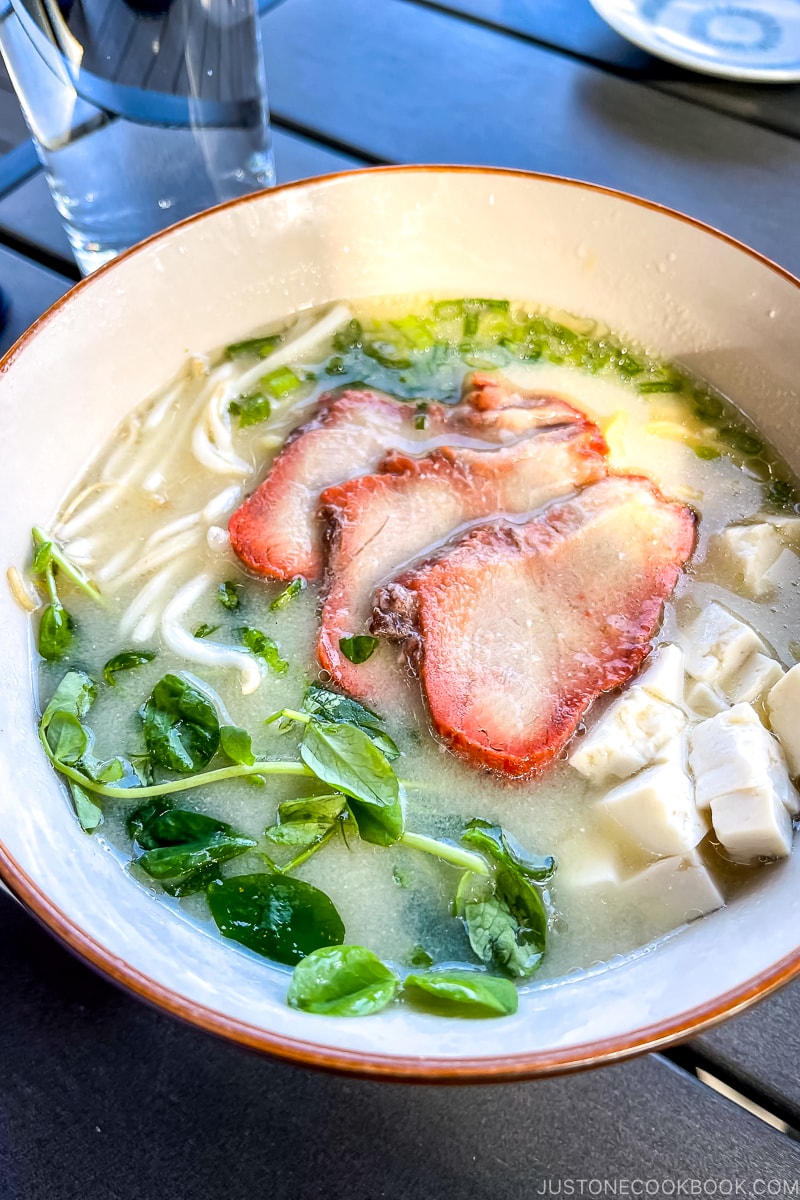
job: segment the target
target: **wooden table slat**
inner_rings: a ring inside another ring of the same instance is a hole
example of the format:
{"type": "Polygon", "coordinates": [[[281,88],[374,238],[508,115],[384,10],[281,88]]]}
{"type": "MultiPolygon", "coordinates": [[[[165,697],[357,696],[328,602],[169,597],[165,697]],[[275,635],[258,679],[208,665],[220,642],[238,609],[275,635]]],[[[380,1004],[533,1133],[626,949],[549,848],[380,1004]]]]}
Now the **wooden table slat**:
{"type": "Polygon", "coordinates": [[[686,70],[652,56],[622,38],[601,19],[587,0],[509,0],[416,0],[421,3],[473,18],[532,39],[570,54],[639,79],[647,84],[714,109],[800,138],[800,89],[796,85],[736,83],[686,70]]]}

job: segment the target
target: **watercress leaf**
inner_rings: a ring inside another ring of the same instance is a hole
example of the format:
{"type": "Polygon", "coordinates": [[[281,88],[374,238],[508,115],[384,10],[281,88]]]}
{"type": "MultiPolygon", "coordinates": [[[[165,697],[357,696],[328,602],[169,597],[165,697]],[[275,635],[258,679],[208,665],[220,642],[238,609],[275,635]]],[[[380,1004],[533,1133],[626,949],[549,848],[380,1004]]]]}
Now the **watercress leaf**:
{"type": "Polygon", "coordinates": [[[495,967],[511,977],[527,978],[537,970],[545,951],[547,931],[547,915],[542,897],[536,888],[517,872],[504,867],[498,868],[492,880],[475,877],[463,877],[456,896],[456,912],[465,922],[470,943],[480,961],[495,967]]]}
{"type": "Polygon", "coordinates": [[[242,728],[230,725],[223,725],[220,729],[220,747],[223,753],[233,762],[238,764],[253,765],[255,762],[250,735],[242,728]]]}
{"type": "Polygon", "coordinates": [[[277,674],[284,674],[288,669],[289,663],[281,657],[278,645],[272,638],[253,627],[240,627],[235,632],[245,646],[255,657],[259,658],[272,670],[277,674]]]}
{"type": "Polygon", "coordinates": [[[411,966],[419,968],[428,968],[433,965],[434,959],[421,944],[416,944],[412,949],[408,959],[411,966]]]}
{"type": "Polygon", "coordinates": [[[115,676],[118,672],[130,670],[149,663],[156,657],[155,652],[130,650],[119,653],[107,661],[103,669],[103,679],[109,686],[114,686],[116,682],[115,676]]]}
{"type": "Polygon", "coordinates": [[[282,802],[278,809],[278,816],[281,823],[315,821],[332,823],[342,814],[345,804],[344,796],[338,794],[330,795],[306,797],[282,802]]]}
{"type": "Polygon", "coordinates": [[[233,838],[241,838],[245,836],[228,824],[205,814],[179,809],[167,808],[162,812],[153,814],[147,825],[146,832],[150,841],[156,846],[180,845],[214,837],[218,834],[233,838]]]}
{"type": "Polygon", "coordinates": [[[92,832],[103,822],[103,814],[102,810],[95,800],[76,782],[69,780],[69,786],[76,815],[83,830],[88,833],[92,832]]]}
{"type": "Polygon", "coordinates": [[[515,838],[500,827],[480,818],[474,818],[468,822],[461,839],[463,844],[484,854],[497,864],[515,867],[528,878],[540,882],[548,880],[552,877],[556,869],[556,859],[552,856],[530,856],[515,838]]]}
{"type": "Polygon", "coordinates": [[[350,798],[348,805],[363,840],[380,845],[390,845],[399,839],[403,831],[403,817],[397,777],[383,754],[377,749],[364,731],[353,725],[323,722],[313,719],[306,727],[300,749],[301,758],[322,781],[343,792],[350,798]]]}
{"type": "Polygon", "coordinates": [[[270,605],[270,611],[276,611],[281,609],[287,605],[291,600],[306,588],[306,581],[303,577],[299,576],[290,582],[287,586],[278,596],[274,598],[270,605]]]}
{"type": "Polygon", "coordinates": [[[290,1006],[308,1012],[333,1016],[365,1016],[380,1011],[395,997],[400,984],[398,976],[373,953],[360,945],[327,946],[314,951],[295,967],[286,1000],[290,1006]]]}
{"type": "Polygon", "coordinates": [[[176,845],[159,846],[143,853],[136,861],[138,866],[156,880],[180,881],[200,870],[216,866],[237,856],[256,845],[253,839],[229,836],[223,833],[215,833],[205,838],[176,845]]]}
{"type": "Polygon", "coordinates": [[[43,712],[40,723],[41,730],[45,732],[54,714],[58,712],[68,712],[82,719],[87,715],[97,695],[97,688],[92,679],[84,671],[70,671],[63,677],[43,712]]]}
{"type": "Polygon", "coordinates": [[[191,773],[206,767],[219,747],[219,721],[214,707],[206,696],[185,679],[169,673],[159,681],[148,699],[139,711],[143,721],[145,742],[152,761],[157,765],[182,773],[191,773]]]}
{"type": "Polygon", "coordinates": [[[260,423],[271,416],[271,400],[261,391],[256,391],[240,397],[230,403],[229,412],[233,415],[238,417],[239,428],[245,428],[260,423]]]}
{"type": "Polygon", "coordinates": [[[449,970],[410,975],[404,981],[403,998],[444,1015],[468,1017],[489,1017],[513,1015],[518,1009],[518,995],[516,987],[508,980],[477,972],[449,970]]]}
{"type": "Polygon", "coordinates": [[[74,623],[70,615],[60,602],[54,602],[47,605],[41,615],[38,632],[38,649],[41,656],[48,661],[57,662],[66,655],[72,642],[74,634],[74,623]]]}
{"type": "Polygon", "coordinates": [[[303,709],[310,714],[331,722],[351,724],[364,730],[389,761],[396,759],[400,752],[391,737],[382,730],[380,717],[369,709],[348,697],[316,684],[312,684],[308,687],[303,700],[303,709]]]}
{"type": "Polygon", "coordinates": [[[293,965],[319,947],[341,944],[344,938],[344,925],[332,902],[323,892],[298,879],[273,873],[233,876],[221,882],[212,883],[208,890],[208,900],[212,915],[222,935],[232,939],[273,960],[293,965]]]}
{"type": "Polygon", "coordinates": [[[53,714],[49,722],[46,734],[48,743],[56,760],[66,765],[76,765],[90,747],[90,734],[76,715],[65,711],[60,711],[53,714]]]}
{"type": "Polygon", "coordinates": [[[172,803],[167,797],[156,797],[150,801],[140,806],[128,815],[126,822],[126,832],[131,839],[136,840],[143,849],[153,849],[159,843],[151,838],[148,831],[151,824],[155,819],[170,810],[172,803]]]}
{"type": "Polygon", "coordinates": [[[193,635],[195,638],[202,639],[208,637],[219,629],[220,625],[210,625],[204,623],[197,627],[193,635]]]}
{"type": "Polygon", "coordinates": [[[220,603],[227,609],[232,611],[238,609],[240,602],[237,585],[231,581],[225,581],[220,583],[217,589],[217,596],[220,603]]]}
{"type": "Polygon", "coordinates": [[[114,784],[114,786],[134,789],[142,786],[142,780],[131,762],[120,756],[116,756],[107,760],[100,760],[88,752],[82,756],[80,763],[81,770],[92,780],[104,784],[114,784]]]}
{"type": "Polygon", "coordinates": [[[356,635],[339,639],[339,648],[344,655],[352,664],[359,665],[366,661],[371,657],[378,645],[378,639],[370,635],[356,635]]]}
{"type": "Polygon", "coordinates": [[[266,839],[274,844],[292,846],[305,846],[321,839],[330,829],[334,822],[329,820],[295,821],[268,827],[265,832],[266,839]]]}
{"type": "Polygon", "coordinates": [[[37,575],[43,575],[50,564],[52,560],[53,543],[48,540],[39,544],[36,547],[31,567],[31,573],[37,575]]]}

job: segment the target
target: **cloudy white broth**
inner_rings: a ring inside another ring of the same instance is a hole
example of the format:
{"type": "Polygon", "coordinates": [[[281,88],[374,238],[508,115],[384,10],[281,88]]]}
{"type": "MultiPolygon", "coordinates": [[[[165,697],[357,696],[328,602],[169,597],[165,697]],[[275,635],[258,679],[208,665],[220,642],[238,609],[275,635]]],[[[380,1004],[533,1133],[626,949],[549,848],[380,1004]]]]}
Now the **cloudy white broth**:
{"type": "Polygon", "coordinates": [[[78,821],[120,857],[120,887],[141,885],[230,943],[295,970],[288,1000],[307,1011],[362,1016],[399,1000],[462,1016],[514,1012],[517,991],[617,960],[746,895],[747,888],[790,853],[800,768],[800,588],[798,493],[788,467],[734,407],[702,383],[590,320],[502,300],[405,297],[310,311],[189,360],[179,376],[122,422],[48,528],[35,526],[33,562],[11,584],[33,613],[40,666],[43,746],[66,781],[78,821]],[[395,536],[377,504],[434,476],[462,497],[449,518],[423,490],[395,536]],[[609,595],[625,597],[621,612],[580,606],[613,552],[609,595]],[[561,638],[541,655],[565,674],[541,684],[540,643],[561,638]],[[278,508],[256,501],[270,477],[278,508]]]}

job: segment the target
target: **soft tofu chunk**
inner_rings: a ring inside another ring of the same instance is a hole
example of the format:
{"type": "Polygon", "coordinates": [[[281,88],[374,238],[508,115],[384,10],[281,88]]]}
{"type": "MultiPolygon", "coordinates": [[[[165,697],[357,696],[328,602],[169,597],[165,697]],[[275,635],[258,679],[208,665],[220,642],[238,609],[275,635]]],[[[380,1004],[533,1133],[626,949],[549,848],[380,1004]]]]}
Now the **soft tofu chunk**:
{"type": "Polygon", "coordinates": [[[761,857],[778,858],[789,856],[791,849],[793,828],[790,813],[774,789],[767,785],[729,793],[711,800],[711,816],[716,835],[733,861],[747,863],[761,857]]]}
{"type": "Polygon", "coordinates": [[[617,855],[614,847],[595,836],[590,839],[575,840],[567,845],[559,852],[558,885],[574,891],[593,890],[605,892],[611,891],[620,885],[621,877],[617,855]]]}
{"type": "Polygon", "coordinates": [[[696,801],[700,810],[707,810],[717,798],[742,791],[763,789],[774,794],[790,813],[796,812],[799,798],[791,783],[786,764],[777,741],[764,727],[752,707],[747,704],[740,704],[697,725],[690,734],[689,764],[696,783],[696,801]]]}
{"type": "Polygon", "coordinates": [[[717,910],[724,905],[724,900],[712,876],[696,850],[687,855],[664,858],[626,880],[622,886],[621,893],[630,904],[657,909],[664,928],[670,928],[717,910]]]}
{"type": "Polygon", "coordinates": [[[637,678],[636,683],[651,695],[670,704],[681,707],[684,701],[684,686],[685,678],[684,655],[682,649],[674,644],[662,644],[646,660],[644,667],[637,678]]]}
{"type": "Polygon", "coordinates": [[[676,738],[664,750],[664,761],[646,769],[610,791],[598,804],[598,808],[620,826],[628,836],[650,853],[660,856],[684,854],[692,850],[709,830],[708,819],[696,808],[693,783],[684,764],[685,752],[682,738],[676,738]]]}
{"type": "Polygon", "coordinates": [[[685,693],[686,704],[691,711],[701,717],[711,717],[726,710],[729,706],[727,701],[718,690],[710,684],[689,678],[687,683],[685,693]]]}
{"type": "Polygon", "coordinates": [[[766,699],[766,708],[773,733],[777,736],[793,777],[800,776],[800,663],[790,669],[779,682],[772,687],[766,699]]]}
{"type": "Polygon", "coordinates": [[[800,518],[796,517],[780,517],[773,520],[772,523],[787,544],[794,547],[800,547],[800,518]]]}
{"type": "Polygon", "coordinates": [[[767,653],[767,648],[752,628],[716,602],[711,602],[687,633],[688,648],[686,658],[686,671],[693,679],[715,686],[724,686],[725,681],[737,673],[752,653],[767,653]]]}
{"type": "Polygon", "coordinates": [[[736,570],[743,580],[745,590],[753,597],[760,598],[770,591],[772,584],[768,576],[784,550],[784,542],[773,524],[762,522],[743,526],[731,526],[722,533],[720,542],[736,570]]]}
{"type": "Polygon", "coordinates": [[[573,767],[595,783],[601,783],[612,777],[623,779],[655,761],[667,743],[682,731],[686,724],[686,716],[680,709],[657,698],[640,686],[634,686],[610,706],[593,729],[582,738],[569,760],[573,767]]]}
{"type": "Polygon", "coordinates": [[[775,659],[760,653],[755,653],[748,658],[741,670],[729,682],[726,688],[726,695],[732,704],[745,703],[756,703],[764,697],[783,675],[783,668],[775,659]]]}

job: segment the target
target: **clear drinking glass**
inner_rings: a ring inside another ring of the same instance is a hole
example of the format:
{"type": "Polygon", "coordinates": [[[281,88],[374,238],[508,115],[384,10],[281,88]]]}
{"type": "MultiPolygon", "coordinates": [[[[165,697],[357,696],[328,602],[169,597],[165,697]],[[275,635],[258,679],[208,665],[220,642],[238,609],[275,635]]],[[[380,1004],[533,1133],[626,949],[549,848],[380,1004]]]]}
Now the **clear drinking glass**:
{"type": "Polygon", "coordinates": [[[144,237],[206,207],[275,183],[265,81],[255,0],[0,0],[0,47],[35,142],[38,153],[80,269],[85,275],[144,237]]]}

